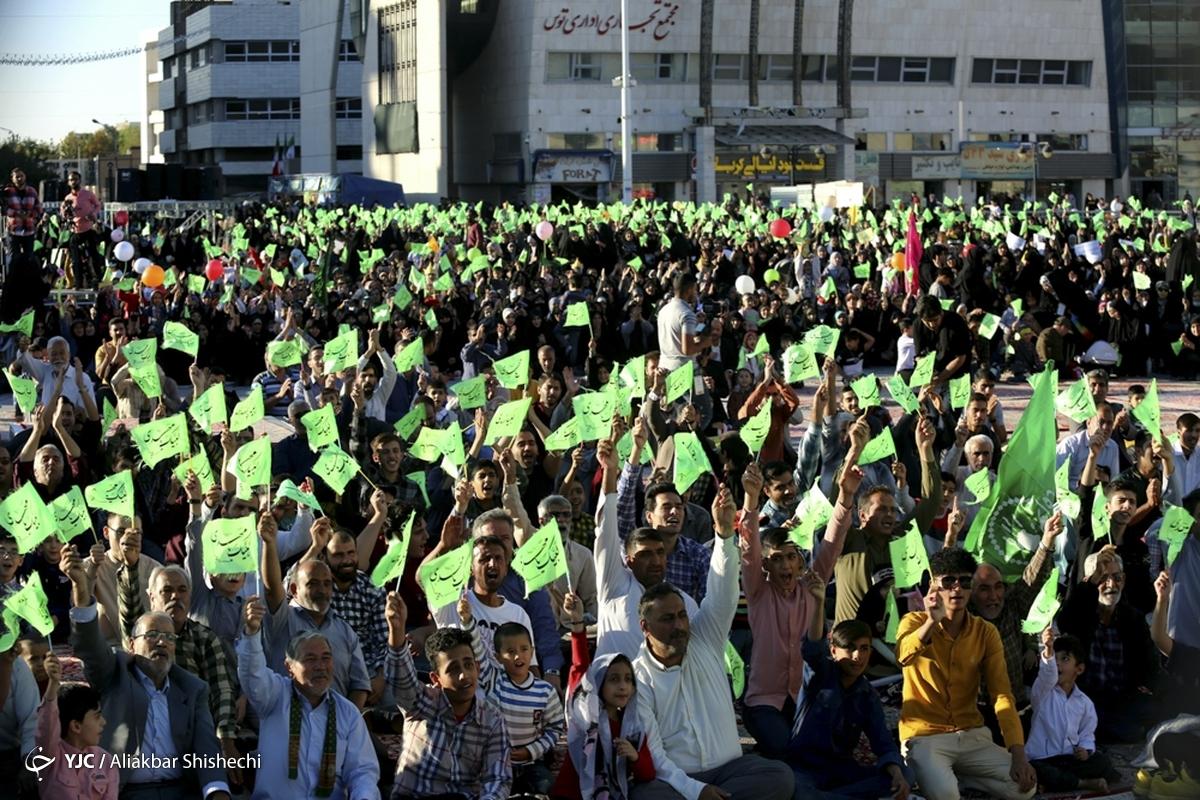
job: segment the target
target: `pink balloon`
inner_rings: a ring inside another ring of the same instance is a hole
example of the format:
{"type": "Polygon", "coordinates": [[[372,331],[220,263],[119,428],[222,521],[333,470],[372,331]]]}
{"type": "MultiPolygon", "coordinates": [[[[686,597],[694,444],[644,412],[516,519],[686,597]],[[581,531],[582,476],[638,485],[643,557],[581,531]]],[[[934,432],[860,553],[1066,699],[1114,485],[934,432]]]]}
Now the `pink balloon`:
{"type": "Polygon", "coordinates": [[[776,238],[785,238],[791,234],[792,230],[790,223],[786,219],[778,218],[770,223],[769,229],[772,236],[776,238]]]}
{"type": "Polygon", "coordinates": [[[544,242],[549,240],[553,235],[554,231],[554,227],[548,220],[543,220],[538,223],[535,228],[535,233],[538,239],[544,242]]]}
{"type": "Polygon", "coordinates": [[[125,237],[125,231],[119,227],[113,229],[110,233],[110,238],[112,242],[119,243],[123,241],[125,237]]]}

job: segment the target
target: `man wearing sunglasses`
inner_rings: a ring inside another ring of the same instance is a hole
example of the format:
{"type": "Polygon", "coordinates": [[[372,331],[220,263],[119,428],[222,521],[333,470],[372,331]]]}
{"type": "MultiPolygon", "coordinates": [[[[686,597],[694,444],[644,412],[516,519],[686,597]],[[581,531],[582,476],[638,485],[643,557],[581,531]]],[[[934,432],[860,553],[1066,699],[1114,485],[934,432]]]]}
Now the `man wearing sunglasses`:
{"type": "Polygon", "coordinates": [[[904,675],[904,693],[900,721],[900,737],[905,755],[926,797],[935,800],[960,797],[960,787],[982,790],[987,796],[1016,800],[1031,798],[1036,789],[1036,774],[1025,756],[1024,737],[1013,699],[1000,635],[992,624],[968,612],[976,561],[967,551],[944,549],[930,557],[931,586],[925,598],[925,611],[909,613],[900,621],[897,632],[897,653],[904,675]],[[995,744],[976,705],[981,679],[985,679],[1007,749],[995,744]]]}

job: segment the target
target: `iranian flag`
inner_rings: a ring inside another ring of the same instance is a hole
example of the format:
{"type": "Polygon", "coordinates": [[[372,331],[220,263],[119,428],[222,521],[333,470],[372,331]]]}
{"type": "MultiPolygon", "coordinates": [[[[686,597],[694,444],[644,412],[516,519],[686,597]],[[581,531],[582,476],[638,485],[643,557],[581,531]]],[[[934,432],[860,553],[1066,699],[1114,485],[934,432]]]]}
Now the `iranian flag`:
{"type": "Polygon", "coordinates": [[[283,174],[281,159],[281,151],[279,137],[277,133],[274,147],[273,156],[272,176],[279,176],[283,174]]]}

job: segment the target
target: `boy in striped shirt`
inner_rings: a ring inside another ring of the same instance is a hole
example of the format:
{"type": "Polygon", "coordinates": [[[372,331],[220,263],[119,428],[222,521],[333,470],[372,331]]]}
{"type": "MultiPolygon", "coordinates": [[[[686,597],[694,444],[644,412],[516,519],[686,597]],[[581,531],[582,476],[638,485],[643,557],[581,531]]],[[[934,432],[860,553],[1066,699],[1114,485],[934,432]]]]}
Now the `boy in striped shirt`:
{"type": "Polygon", "coordinates": [[[554,778],[551,762],[555,746],[565,731],[564,711],[554,686],[530,674],[535,654],[531,636],[523,624],[515,622],[504,623],[495,631],[493,639],[494,653],[486,653],[476,627],[472,625],[471,606],[464,595],[459,601],[457,609],[463,629],[471,632],[473,652],[480,669],[480,688],[500,706],[510,738],[513,779],[512,793],[548,794],[554,778]]]}

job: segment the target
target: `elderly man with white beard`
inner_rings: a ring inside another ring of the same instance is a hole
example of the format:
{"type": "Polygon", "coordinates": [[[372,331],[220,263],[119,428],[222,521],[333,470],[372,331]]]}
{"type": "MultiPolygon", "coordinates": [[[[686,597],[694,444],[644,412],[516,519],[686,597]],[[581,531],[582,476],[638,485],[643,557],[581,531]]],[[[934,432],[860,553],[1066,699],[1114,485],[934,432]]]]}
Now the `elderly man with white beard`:
{"type": "Polygon", "coordinates": [[[1059,619],[1060,631],[1079,637],[1088,656],[1086,670],[1077,683],[1094,702],[1098,716],[1096,738],[1098,743],[1129,743],[1142,741],[1151,718],[1151,693],[1158,670],[1158,654],[1153,646],[1145,617],[1122,597],[1125,581],[1124,565],[1114,545],[1107,545],[1085,559],[1082,582],[1071,587],[1059,619]]]}

